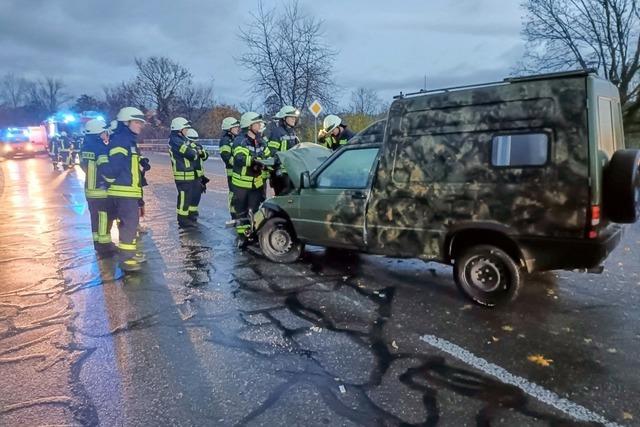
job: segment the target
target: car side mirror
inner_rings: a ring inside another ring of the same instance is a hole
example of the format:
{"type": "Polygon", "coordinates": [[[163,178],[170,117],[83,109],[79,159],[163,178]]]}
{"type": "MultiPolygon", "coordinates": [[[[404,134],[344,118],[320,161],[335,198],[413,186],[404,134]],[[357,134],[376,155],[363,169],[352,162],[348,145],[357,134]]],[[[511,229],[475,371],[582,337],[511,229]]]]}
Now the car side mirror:
{"type": "Polygon", "coordinates": [[[300,185],[301,189],[304,188],[310,188],[311,186],[311,179],[309,171],[306,171],[301,173],[300,180],[300,185]]]}

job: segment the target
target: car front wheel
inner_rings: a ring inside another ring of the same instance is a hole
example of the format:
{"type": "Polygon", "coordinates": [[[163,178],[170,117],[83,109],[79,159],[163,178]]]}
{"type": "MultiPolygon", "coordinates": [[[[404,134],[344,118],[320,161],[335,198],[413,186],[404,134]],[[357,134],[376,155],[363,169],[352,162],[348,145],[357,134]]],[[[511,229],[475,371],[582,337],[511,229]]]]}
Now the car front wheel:
{"type": "Polygon", "coordinates": [[[259,232],[259,239],[260,247],[265,256],[271,261],[279,263],[293,263],[299,259],[304,249],[304,244],[298,240],[290,222],[283,218],[277,217],[269,218],[259,232]]]}
{"type": "Polygon", "coordinates": [[[490,245],[478,245],[469,248],[462,253],[460,257],[456,258],[454,266],[454,276],[457,287],[466,296],[477,303],[488,307],[492,307],[513,301],[517,296],[520,289],[522,280],[520,268],[516,261],[500,248],[490,245]]]}

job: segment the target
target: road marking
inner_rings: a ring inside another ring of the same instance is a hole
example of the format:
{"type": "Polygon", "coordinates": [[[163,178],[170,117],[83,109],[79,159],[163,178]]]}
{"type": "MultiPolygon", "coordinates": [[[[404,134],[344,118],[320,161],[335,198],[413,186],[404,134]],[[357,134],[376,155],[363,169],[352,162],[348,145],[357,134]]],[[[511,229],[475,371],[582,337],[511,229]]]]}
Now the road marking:
{"type": "Polygon", "coordinates": [[[557,394],[510,372],[482,358],[477,356],[457,345],[444,339],[431,335],[423,335],[421,340],[434,347],[479,370],[498,379],[504,383],[517,387],[529,395],[546,404],[555,408],[577,420],[589,422],[595,422],[600,423],[606,426],[617,427],[622,427],[618,424],[608,420],[601,415],[592,411],[557,394]]]}

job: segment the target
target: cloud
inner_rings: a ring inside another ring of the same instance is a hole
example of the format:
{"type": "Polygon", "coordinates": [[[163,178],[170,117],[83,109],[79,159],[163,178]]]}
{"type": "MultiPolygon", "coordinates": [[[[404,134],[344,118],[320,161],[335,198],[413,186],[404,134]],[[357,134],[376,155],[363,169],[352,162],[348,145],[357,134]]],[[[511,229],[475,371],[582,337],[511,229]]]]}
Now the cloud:
{"type": "MultiPolygon", "coordinates": [[[[215,80],[216,96],[223,102],[238,103],[247,95],[248,85],[245,80],[251,71],[242,69],[233,59],[242,49],[237,34],[240,27],[249,25],[251,12],[256,8],[257,0],[201,0],[138,2],[119,0],[104,2],[88,0],[1,0],[0,5],[0,47],[3,59],[0,63],[0,74],[11,72],[33,78],[49,75],[64,78],[71,93],[101,94],[101,87],[132,78],[135,74],[134,58],[155,55],[164,55],[178,61],[191,70],[197,82],[215,80]]],[[[406,0],[401,3],[378,0],[345,2],[341,0],[312,1],[302,0],[301,5],[305,11],[324,20],[327,43],[340,52],[335,59],[335,79],[342,92],[337,96],[347,101],[350,91],[359,86],[371,87],[386,95],[403,90],[419,89],[427,72],[429,86],[465,83],[504,76],[521,55],[520,41],[520,10],[517,3],[500,0],[461,0],[454,2],[446,0],[406,0]]]]}

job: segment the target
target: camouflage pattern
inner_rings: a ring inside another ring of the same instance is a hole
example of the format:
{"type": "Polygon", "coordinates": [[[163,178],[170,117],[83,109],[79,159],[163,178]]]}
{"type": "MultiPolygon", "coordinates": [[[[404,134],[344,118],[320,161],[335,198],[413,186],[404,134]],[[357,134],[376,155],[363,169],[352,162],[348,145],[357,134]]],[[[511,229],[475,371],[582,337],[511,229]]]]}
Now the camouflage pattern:
{"type": "MultiPolygon", "coordinates": [[[[336,206],[326,206],[324,221],[324,230],[317,243],[329,246],[350,247],[371,253],[400,257],[417,257],[442,261],[447,259],[449,238],[457,231],[469,228],[497,231],[516,240],[520,238],[562,238],[584,239],[589,220],[590,194],[590,156],[589,133],[586,74],[558,78],[516,81],[461,90],[437,92],[397,99],[391,106],[386,123],[374,123],[375,128],[359,140],[357,135],[354,141],[363,144],[377,143],[381,147],[377,161],[373,167],[370,188],[363,189],[365,198],[353,198],[353,189],[333,195],[336,206]],[[547,162],[544,166],[512,167],[492,167],[492,141],[495,136],[524,133],[547,134],[549,148],[547,162]]],[[[304,199],[305,189],[299,196],[300,216],[311,201],[304,199]]],[[[293,204],[290,197],[280,205],[290,212],[293,204]]],[[[299,235],[305,240],[305,232],[296,226],[299,235]]],[[[359,148],[351,144],[344,150],[359,148]]]]}
{"type": "Polygon", "coordinates": [[[586,113],[586,85],[583,77],[537,81],[529,81],[400,99],[392,104],[387,125],[385,147],[381,155],[367,215],[368,249],[373,252],[441,259],[446,239],[450,232],[467,224],[477,227],[480,223],[509,235],[551,237],[584,237],[589,201],[588,133],[586,113]],[[548,165],[544,167],[501,168],[491,167],[492,139],[497,134],[524,132],[549,133],[550,148],[548,165]]]}

